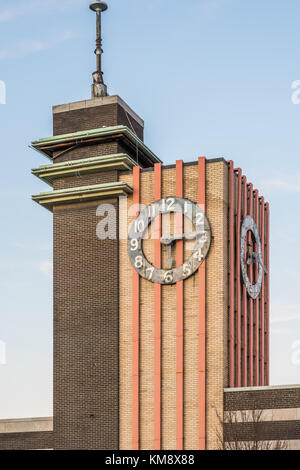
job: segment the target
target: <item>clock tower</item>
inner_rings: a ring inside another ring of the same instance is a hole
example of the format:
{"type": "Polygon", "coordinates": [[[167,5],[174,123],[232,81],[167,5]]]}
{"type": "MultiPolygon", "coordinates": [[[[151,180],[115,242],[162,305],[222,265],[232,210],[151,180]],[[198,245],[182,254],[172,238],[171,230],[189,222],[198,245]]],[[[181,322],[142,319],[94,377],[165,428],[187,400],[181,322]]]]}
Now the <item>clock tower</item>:
{"type": "Polygon", "coordinates": [[[96,44],[97,70],[93,75],[92,96],[90,100],[60,105],[53,108],[53,136],[34,141],[31,146],[50,159],[51,163],[34,170],[33,174],[51,186],[51,190],[32,197],[35,201],[53,213],[54,254],[54,416],[53,445],[55,449],[194,449],[216,449],[224,407],[224,389],[268,385],[269,372],[269,206],[231,161],[200,157],[188,163],[180,161],[165,166],[143,141],[144,122],[119,96],[108,96],[101,68],[102,47],[101,32],[101,14],[108,8],[104,2],[96,1],[91,4],[97,18],[97,40],[96,44]],[[98,237],[97,227],[111,209],[112,236],[98,237]]]}

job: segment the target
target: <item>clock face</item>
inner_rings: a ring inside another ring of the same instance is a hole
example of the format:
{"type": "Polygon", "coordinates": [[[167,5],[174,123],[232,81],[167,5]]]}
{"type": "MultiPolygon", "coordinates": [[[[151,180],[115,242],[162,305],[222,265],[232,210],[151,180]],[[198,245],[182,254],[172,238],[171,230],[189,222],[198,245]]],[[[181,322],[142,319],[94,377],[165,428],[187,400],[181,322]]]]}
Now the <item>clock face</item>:
{"type": "Polygon", "coordinates": [[[267,273],[266,269],[263,263],[261,246],[261,242],[258,230],[255,222],[253,218],[248,215],[244,220],[242,225],[241,232],[241,267],[243,279],[245,285],[248,293],[251,298],[255,299],[259,296],[261,289],[263,277],[263,273],[267,273]],[[259,264],[258,265],[258,277],[256,283],[252,284],[249,279],[248,272],[248,267],[255,263],[259,264]],[[250,230],[252,238],[251,244],[247,244],[247,235],[250,230]],[[254,251],[254,245],[256,245],[256,251],[254,251]]]}
{"type": "Polygon", "coordinates": [[[186,199],[173,197],[169,197],[152,203],[142,211],[132,224],[129,231],[128,242],[128,251],[131,262],[135,270],[144,278],[151,282],[166,285],[170,285],[186,279],[193,275],[199,268],[208,254],[211,242],[211,230],[210,225],[202,209],[196,204],[186,199]],[[167,269],[160,269],[149,262],[144,253],[143,248],[143,241],[147,236],[150,225],[154,223],[156,217],[160,215],[170,214],[173,213],[178,213],[189,219],[193,225],[193,229],[189,233],[169,234],[163,234],[160,239],[161,246],[166,248],[168,257],[167,262],[167,269]],[[178,267],[173,267],[174,261],[172,257],[172,251],[175,246],[177,241],[194,241],[194,247],[191,255],[188,260],[178,267]]]}

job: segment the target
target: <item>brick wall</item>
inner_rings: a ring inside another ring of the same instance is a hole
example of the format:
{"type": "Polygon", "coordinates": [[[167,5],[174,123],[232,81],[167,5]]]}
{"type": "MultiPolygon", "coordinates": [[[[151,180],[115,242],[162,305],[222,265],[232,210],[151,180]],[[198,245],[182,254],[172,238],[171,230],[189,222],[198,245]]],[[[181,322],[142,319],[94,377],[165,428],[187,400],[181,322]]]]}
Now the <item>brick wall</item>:
{"type": "MultiPolygon", "coordinates": [[[[96,228],[99,220],[96,216],[96,210],[101,201],[89,202],[54,207],[53,213],[54,219],[54,445],[56,449],[118,449],[119,445],[119,258],[117,240],[99,240],[96,235],[96,228]]],[[[119,104],[113,104],[73,110],[54,114],[54,133],[60,134],[105,126],[113,126],[126,123],[119,104]]],[[[125,152],[117,141],[111,141],[106,143],[76,148],[55,160],[57,162],[125,152]]],[[[118,171],[108,171],[102,173],[64,178],[55,181],[54,189],[62,189],[118,181],[118,171]]],[[[110,201],[115,207],[118,221],[118,199],[110,201]]],[[[142,138],[142,128],[136,123],[137,130],[142,138]]]]}
{"type": "MultiPolygon", "coordinates": [[[[207,213],[212,227],[213,237],[212,247],[207,260],[207,339],[207,449],[215,449],[218,445],[218,415],[223,416],[223,390],[227,380],[227,295],[228,287],[227,276],[228,272],[227,257],[228,234],[227,227],[228,199],[228,170],[225,161],[214,161],[206,164],[207,204],[207,213]]],[[[199,319],[198,273],[184,282],[184,449],[198,449],[199,415],[198,371],[199,319]]],[[[120,449],[131,449],[132,375],[132,302],[132,269],[128,255],[126,241],[120,241],[120,449]]],[[[140,433],[142,449],[154,449],[154,285],[141,278],[140,309],[140,405],[140,433]]],[[[162,371],[162,448],[171,450],[176,448],[176,286],[162,286],[162,355],[161,359],[162,371]]],[[[184,197],[196,202],[198,197],[198,165],[184,165],[184,197]]],[[[149,170],[141,170],[141,203],[147,205],[154,201],[154,173],[149,170]]],[[[173,166],[163,168],[162,179],[162,197],[176,196],[176,170],[173,166]]],[[[146,256],[153,262],[153,240],[146,240],[143,245],[146,256]]],[[[132,186],[132,173],[122,173],[119,179],[132,186]]],[[[132,198],[128,198],[128,207],[132,202],[132,198]]],[[[128,218],[127,225],[131,222],[132,218],[128,218]]]]}
{"type": "MultiPolygon", "coordinates": [[[[118,449],[119,443],[119,257],[117,240],[98,240],[96,233],[97,219],[96,210],[101,201],[90,203],[83,203],[54,207],[53,213],[54,219],[54,444],[56,449],[118,449]]],[[[108,97],[104,99],[94,100],[55,107],[53,117],[54,135],[62,134],[110,126],[125,125],[136,132],[139,137],[143,140],[143,122],[117,97],[108,97]]],[[[54,155],[56,163],[119,153],[132,153],[117,140],[111,138],[104,142],[83,147],[77,147],[60,156],[59,152],[54,155]]],[[[118,181],[118,171],[109,171],[102,173],[56,179],[54,186],[55,190],[118,181]]],[[[111,201],[115,208],[118,220],[118,199],[111,201]]]]}
{"type": "MultiPolygon", "coordinates": [[[[56,449],[118,449],[119,402],[118,395],[119,373],[119,336],[118,303],[119,294],[118,281],[118,245],[116,240],[100,241],[96,235],[97,218],[96,211],[99,202],[85,204],[75,204],[54,208],[54,444],[56,449]]],[[[116,200],[110,202],[114,204],[117,214],[118,204],[116,200]]]]}
{"type": "Polygon", "coordinates": [[[227,389],[224,393],[225,418],[224,419],[224,441],[231,442],[235,440],[238,442],[254,442],[258,441],[274,443],[281,441],[290,449],[300,449],[300,386],[279,386],[277,387],[260,387],[233,390],[227,389]]]}
{"type": "Polygon", "coordinates": [[[53,449],[53,432],[37,432],[15,433],[8,433],[0,434],[0,450],[34,450],[53,449]]]}
{"type": "Polygon", "coordinates": [[[207,449],[216,449],[218,445],[219,422],[218,415],[222,417],[223,409],[223,388],[227,381],[227,362],[228,352],[227,348],[228,322],[228,258],[227,254],[228,238],[228,166],[223,160],[206,164],[207,178],[207,215],[212,227],[213,242],[207,261],[207,296],[206,300],[207,320],[207,360],[206,364],[207,370],[207,449]]]}
{"type": "Polygon", "coordinates": [[[288,386],[284,387],[264,387],[249,389],[240,389],[236,391],[226,390],[224,395],[225,399],[224,410],[227,411],[261,409],[273,409],[300,408],[300,387],[288,386]]]}
{"type": "Polygon", "coordinates": [[[53,128],[54,135],[66,134],[75,132],[94,129],[119,125],[125,125],[136,133],[141,140],[143,140],[143,127],[131,116],[125,110],[119,103],[114,103],[105,105],[76,109],[64,112],[54,113],[53,128]]]}

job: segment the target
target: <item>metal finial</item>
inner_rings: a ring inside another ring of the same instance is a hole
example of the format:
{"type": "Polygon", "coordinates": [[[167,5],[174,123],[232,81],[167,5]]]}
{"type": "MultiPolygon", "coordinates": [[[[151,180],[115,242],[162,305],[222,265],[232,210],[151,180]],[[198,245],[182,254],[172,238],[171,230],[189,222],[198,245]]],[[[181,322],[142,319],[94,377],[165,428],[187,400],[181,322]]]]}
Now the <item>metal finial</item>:
{"type": "Polygon", "coordinates": [[[107,86],[104,84],[102,68],[102,56],[103,52],[102,48],[101,25],[101,13],[107,10],[108,7],[106,3],[98,0],[90,4],[90,9],[96,12],[96,16],[97,34],[95,54],[97,59],[97,71],[93,73],[92,98],[96,98],[106,96],[108,96],[107,90],[107,86]]]}

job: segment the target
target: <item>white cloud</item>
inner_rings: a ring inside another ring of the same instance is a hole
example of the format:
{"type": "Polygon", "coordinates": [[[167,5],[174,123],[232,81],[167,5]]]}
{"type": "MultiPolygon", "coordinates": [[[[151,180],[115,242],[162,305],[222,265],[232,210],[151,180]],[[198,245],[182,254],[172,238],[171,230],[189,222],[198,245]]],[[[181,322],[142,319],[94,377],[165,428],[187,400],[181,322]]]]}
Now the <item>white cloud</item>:
{"type": "Polygon", "coordinates": [[[19,2],[12,2],[12,4],[0,10],[0,22],[6,22],[11,21],[19,17],[29,14],[38,13],[42,14],[52,10],[64,10],[69,9],[81,4],[86,3],[86,0],[19,0],[19,2]]]}
{"type": "Polygon", "coordinates": [[[292,305],[288,305],[277,303],[271,305],[271,316],[270,320],[271,324],[282,323],[290,322],[300,320],[300,305],[296,304],[292,305]]]}
{"type": "Polygon", "coordinates": [[[280,176],[268,179],[262,180],[259,185],[264,188],[264,190],[270,193],[278,193],[282,192],[293,193],[300,193],[300,175],[280,175],[280,176]]]}
{"type": "Polygon", "coordinates": [[[54,39],[47,41],[36,40],[26,39],[21,40],[10,46],[6,48],[0,49],[0,60],[19,58],[26,56],[30,54],[38,52],[49,49],[64,41],[71,39],[73,35],[70,31],[66,31],[54,39]]]}
{"type": "Polygon", "coordinates": [[[50,260],[44,260],[39,263],[39,268],[40,272],[47,276],[48,277],[52,277],[53,273],[53,262],[50,260]]]}

